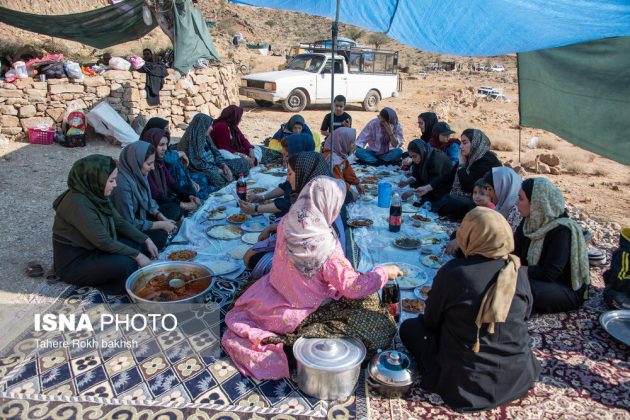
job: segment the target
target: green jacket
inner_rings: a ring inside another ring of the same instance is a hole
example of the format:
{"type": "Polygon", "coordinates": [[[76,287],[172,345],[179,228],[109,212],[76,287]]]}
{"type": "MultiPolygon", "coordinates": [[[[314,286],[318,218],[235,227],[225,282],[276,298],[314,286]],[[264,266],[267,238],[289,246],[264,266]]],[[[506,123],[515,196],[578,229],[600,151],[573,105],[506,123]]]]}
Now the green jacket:
{"type": "MultiPolygon", "coordinates": [[[[91,201],[87,197],[80,193],[69,191],[57,208],[53,226],[53,234],[56,240],[65,244],[90,250],[97,249],[106,253],[128,256],[134,258],[139,255],[139,251],[113,238],[108,231],[106,216],[98,211],[91,201]]],[[[114,223],[117,235],[131,240],[140,244],[144,243],[148,237],[123,218],[114,209],[114,223]]]]}

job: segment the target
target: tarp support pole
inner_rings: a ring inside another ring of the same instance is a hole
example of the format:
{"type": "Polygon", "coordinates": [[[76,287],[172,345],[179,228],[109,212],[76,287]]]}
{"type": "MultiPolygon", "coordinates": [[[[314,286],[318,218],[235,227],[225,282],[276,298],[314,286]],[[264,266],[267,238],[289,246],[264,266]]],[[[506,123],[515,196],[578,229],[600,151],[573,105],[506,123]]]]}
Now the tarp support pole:
{"type": "Polygon", "coordinates": [[[333,160],[332,156],[334,153],[334,99],[335,95],[334,91],[335,73],[335,63],[337,44],[338,31],[339,13],[341,0],[336,0],[336,12],[335,19],[332,25],[332,51],[331,74],[331,108],[329,128],[330,132],[331,148],[330,169],[331,177],[333,174],[333,160]]]}

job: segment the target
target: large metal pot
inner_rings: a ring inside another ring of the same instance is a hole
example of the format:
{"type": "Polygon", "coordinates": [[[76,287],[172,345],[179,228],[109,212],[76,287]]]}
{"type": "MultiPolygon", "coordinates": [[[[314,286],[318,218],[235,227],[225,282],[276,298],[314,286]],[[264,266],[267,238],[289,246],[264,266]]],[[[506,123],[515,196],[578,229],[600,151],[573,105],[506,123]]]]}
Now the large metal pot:
{"type": "Polygon", "coordinates": [[[293,353],[297,361],[297,370],[296,381],[300,390],[313,397],[325,400],[340,400],[346,398],[352,394],[357,383],[360,372],[360,366],[366,355],[366,350],[363,344],[358,340],[350,338],[328,339],[313,339],[299,338],[293,346],[293,353]]]}
{"type": "Polygon", "coordinates": [[[211,271],[201,264],[189,262],[179,262],[173,261],[156,263],[139,269],[130,275],[125,283],[126,290],[132,301],[145,310],[153,311],[158,310],[166,312],[178,312],[186,310],[188,304],[200,303],[204,303],[204,297],[212,287],[213,280],[211,271]],[[136,292],[145,286],[147,282],[157,275],[172,272],[194,273],[197,277],[208,277],[208,287],[202,292],[187,298],[179,300],[160,302],[144,299],[138,296],[136,292]]]}
{"type": "Polygon", "coordinates": [[[370,386],[383,396],[391,398],[404,398],[409,392],[415,379],[415,367],[413,362],[409,356],[402,352],[392,350],[387,351],[379,351],[370,362],[368,368],[368,382],[370,386]]]}

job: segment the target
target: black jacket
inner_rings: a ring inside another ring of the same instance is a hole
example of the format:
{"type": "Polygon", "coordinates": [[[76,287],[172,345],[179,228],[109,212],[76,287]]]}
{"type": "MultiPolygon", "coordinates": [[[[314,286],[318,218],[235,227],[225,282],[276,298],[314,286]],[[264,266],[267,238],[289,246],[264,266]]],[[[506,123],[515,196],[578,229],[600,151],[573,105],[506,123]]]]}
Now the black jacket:
{"type": "MultiPolygon", "coordinates": [[[[427,172],[420,170],[423,168],[417,165],[412,165],[412,175],[416,180],[409,185],[414,188],[426,185],[450,173],[454,167],[451,161],[445,153],[439,150],[434,150],[427,162],[428,168],[427,172]]],[[[436,188],[425,196],[428,201],[434,201],[439,199],[450,191],[450,185],[448,188],[442,187],[436,188]]]]}
{"type": "Polygon", "coordinates": [[[153,106],[160,104],[160,99],[159,95],[160,91],[163,86],[165,77],[168,76],[167,68],[162,64],[147,62],[139,71],[146,73],[146,77],[145,88],[147,97],[146,99],[148,104],[153,106]]]}
{"type": "Polygon", "coordinates": [[[438,271],[426,304],[424,323],[427,332],[434,334],[437,340],[434,367],[423,376],[422,387],[427,390],[439,394],[449,406],[459,411],[474,411],[492,408],[524,396],[537,380],[541,367],[531,351],[527,322],[531,312],[533,300],[529,282],[522,269],[518,276],[515,293],[506,322],[495,324],[494,334],[488,334],[486,323],[480,330],[480,351],[476,353],[472,351],[477,331],[475,320],[485,292],[496,280],[499,271],[506,263],[502,260],[492,260],[478,255],[466,258],[458,258],[449,262],[438,271]]]}
{"type": "Polygon", "coordinates": [[[431,181],[431,185],[434,190],[446,190],[450,191],[453,185],[456,174],[459,178],[462,190],[466,193],[472,194],[474,183],[494,167],[498,167],[502,166],[501,162],[493,152],[489,151],[486,154],[472,164],[468,173],[465,168],[459,165],[455,165],[450,172],[441,177],[431,181]]]}

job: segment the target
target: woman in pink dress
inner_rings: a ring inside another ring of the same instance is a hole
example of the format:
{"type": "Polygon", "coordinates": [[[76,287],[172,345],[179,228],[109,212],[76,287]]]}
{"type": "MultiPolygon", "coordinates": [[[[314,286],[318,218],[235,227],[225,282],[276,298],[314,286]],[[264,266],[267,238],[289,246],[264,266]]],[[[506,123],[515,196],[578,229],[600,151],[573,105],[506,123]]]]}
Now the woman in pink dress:
{"type": "MultiPolygon", "coordinates": [[[[289,364],[281,343],[267,344],[269,338],[294,332],[305,318],[316,311],[322,304],[331,300],[363,298],[375,292],[385,285],[389,279],[393,279],[402,274],[396,266],[377,267],[374,271],[364,274],[357,273],[345,257],[332,226],[340,211],[346,195],[344,182],[325,176],[319,176],[310,181],[302,190],[297,200],[287,215],[282,218],[278,228],[276,248],[271,272],[263,277],[246,290],[225,317],[227,329],[222,338],[222,345],[240,371],[245,375],[260,379],[277,379],[289,377],[289,364]]],[[[288,179],[291,184],[295,184],[295,174],[289,166],[288,179]]]]}

